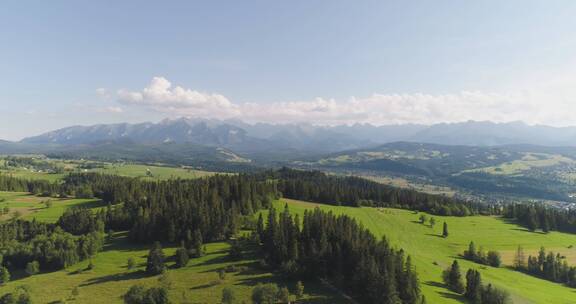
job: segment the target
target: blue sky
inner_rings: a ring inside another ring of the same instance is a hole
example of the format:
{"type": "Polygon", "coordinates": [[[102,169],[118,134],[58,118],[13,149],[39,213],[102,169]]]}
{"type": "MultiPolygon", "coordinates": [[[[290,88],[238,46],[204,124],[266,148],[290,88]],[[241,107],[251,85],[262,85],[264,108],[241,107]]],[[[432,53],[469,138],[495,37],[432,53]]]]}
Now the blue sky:
{"type": "Polygon", "coordinates": [[[569,114],[576,92],[572,89],[576,70],[576,1],[423,1],[302,1],[13,1],[0,3],[0,111],[5,114],[0,122],[0,138],[14,139],[69,125],[120,122],[156,121],[165,117],[194,116],[213,118],[240,118],[250,121],[285,122],[309,122],[328,124],[363,122],[378,124],[415,122],[420,123],[450,122],[470,119],[570,125],[576,124],[569,114]]]}

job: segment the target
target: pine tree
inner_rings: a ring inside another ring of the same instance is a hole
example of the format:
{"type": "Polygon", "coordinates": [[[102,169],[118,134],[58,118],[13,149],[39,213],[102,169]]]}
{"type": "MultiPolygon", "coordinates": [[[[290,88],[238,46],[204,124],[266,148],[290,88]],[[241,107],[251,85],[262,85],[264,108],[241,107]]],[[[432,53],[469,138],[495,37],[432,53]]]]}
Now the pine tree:
{"type": "Polygon", "coordinates": [[[10,280],[10,273],[6,267],[0,267],[0,285],[4,285],[8,283],[10,280]]]}
{"type": "Polygon", "coordinates": [[[443,278],[445,283],[447,284],[449,289],[457,293],[462,293],[465,291],[461,273],[460,268],[458,262],[454,260],[450,268],[446,269],[443,274],[443,278]]]}
{"type": "Polygon", "coordinates": [[[165,257],[163,250],[160,243],[156,242],[150,250],[148,255],[147,262],[146,272],[152,275],[156,275],[160,274],[164,272],[166,268],[164,261],[165,257]]]}
{"type": "Polygon", "coordinates": [[[524,251],[522,247],[520,246],[518,246],[514,259],[514,267],[518,270],[522,270],[526,268],[526,259],[524,251]]]}
{"type": "Polygon", "coordinates": [[[464,257],[469,260],[475,261],[476,259],[476,249],[475,245],[473,241],[472,240],[469,244],[468,250],[464,253],[464,257]]]}
{"type": "Polygon", "coordinates": [[[443,227],[443,231],[442,236],[445,238],[447,238],[449,234],[448,231],[448,226],[446,222],[444,222],[443,227]]]}
{"type": "Polygon", "coordinates": [[[263,218],[262,213],[260,213],[258,219],[256,229],[257,232],[261,241],[264,241],[265,239],[265,231],[263,218]]]}
{"type": "Polygon", "coordinates": [[[481,303],[481,296],[482,290],[481,275],[477,270],[469,269],[466,275],[466,287],[464,295],[468,299],[472,301],[472,303],[478,304],[481,303]]]}
{"type": "Polygon", "coordinates": [[[187,266],[189,259],[188,250],[183,246],[181,246],[181,247],[177,249],[175,253],[176,267],[181,268],[187,266]]]}

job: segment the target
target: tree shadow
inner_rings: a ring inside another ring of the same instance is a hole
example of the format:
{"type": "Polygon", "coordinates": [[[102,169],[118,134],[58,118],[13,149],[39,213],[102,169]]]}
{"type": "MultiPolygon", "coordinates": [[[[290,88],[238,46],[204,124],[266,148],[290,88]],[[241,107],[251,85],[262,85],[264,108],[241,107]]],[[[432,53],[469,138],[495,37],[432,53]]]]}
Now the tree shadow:
{"type": "Polygon", "coordinates": [[[144,271],[141,270],[133,272],[125,273],[109,275],[90,279],[80,285],[80,287],[88,286],[93,285],[110,282],[115,282],[129,280],[141,279],[150,276],[144,271]]]}
{"type": "Polygon", "coordinates": [[[540,231],[532,231],[525,227],[520,224],[517,220],[513,219],[506,218],[500,217],[500,221],[505,222],[503,223],[514,225],[519,227],[513,228],[511,228],[511,230],[527,232],[531,233],[542,234],[547,234],[546,232],[540,231]]]}
{"type": "Polygon", "coordinates": [[[219,264],[233,261],[226,255],[222,256],[219,256],[202,262],[198,264],[195,264],[195,266],[206,266],[210,265],[219,264]]]}
{"type": "Polygon", "coordinates": [[[442,235],[438,234],[427,233],[426,235],[428,236],[432,236],[440,238],[444,238],[442,235]]]}
{"type": "Polygon", "coordinates": [[[460,302],[461,303],[467,303],[463,296],[454,294],[453,293],[443,292],[438,292],[442,297],[452,299],[460,302]]]}
{"type": "Polygon", "coordinates": [[[276,283],[277,281],[277,277],[276,280],[273,276],[269,276],[267,277],[250,278],[240,279],[237,284],[238,285],[250,286],[252,287],[261,284],[276,283]]]}
{"type": "Polygon", "coordinates": [[[446,285],[442,283],[433,281],[428,281],[424,283],[425,285],[441,288],[446,288],[446,285]]]}
{"type": "MultiPolygon", "coordinates": [[[[462,303],[467,303],[463,296],[461,295],[456,294],[444,291],[438,291],[438,294],[445,298],[453,299],[462,303]]],[[[444,289],[448,289],[446,285],[442,283],[433,281],[428,281],[423,283],[426,285],[444,289]]]]}
{"type": "Polygon", "coordinates": [[[216,280],[205,284],[204,284],[196,286],[190,288],[190,290],[198,290],[212,287],[220,284],[220,282],[216,280]]]}

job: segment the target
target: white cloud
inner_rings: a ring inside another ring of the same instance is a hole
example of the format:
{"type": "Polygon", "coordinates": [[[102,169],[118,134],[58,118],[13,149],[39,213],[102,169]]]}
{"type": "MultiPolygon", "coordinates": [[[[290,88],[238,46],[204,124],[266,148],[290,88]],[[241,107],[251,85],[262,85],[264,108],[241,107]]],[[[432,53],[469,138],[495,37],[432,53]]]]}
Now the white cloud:
{"type": "Polygon", "coordinates": [[[183,88],[179,86],[174,86],[166,79],[162,77],[154,77],[148,87],[139,92],[124,90],[120,90],[117,94],[120,102],[126,105],[136,105],[148,107],[161,112],[169,112],[187,114],[191,115],[222,116],[232,116],[239,115],[238,106],[232,103],[225,97],[219,94],[209,94],[183,88]]]}
{"type": "Polygon", "coordinates": [[[508,93],[492,93],[477,91],[466,91],[450,94],[376,94],[366,97],[353,97],[343,101],[321,98],[305,101],[261,103],[234,103],[224,96],[219,94],[201,92],[172,85],[166,78],[155,77],[147,87],[140,91],[119,90],[115,96],[122,105],[144,107],[167,115],[224,119],[229,118],[239,118],[249,122],[292,123],[306,122],[326,125],[360,123],[369,123],[377,125],[404,123],[415,123],[430,124],[444,122],[458,122],[470,120],[488,120],[496,122],[523,121],[534,124],[565,125],[572,125],[576,123],[572,114],[576,112],[576,97],[576,90],[565,91],[553,90],[523,91],[508,93]]]}
{"type": "Polygon", "coordinates": [[[99,88],[97,89],[96,90],[96,94],[101,98],[105,100],[110,100],[112,98],[112,94],[110,93],[108,89],[104,88],[99,88]]]}

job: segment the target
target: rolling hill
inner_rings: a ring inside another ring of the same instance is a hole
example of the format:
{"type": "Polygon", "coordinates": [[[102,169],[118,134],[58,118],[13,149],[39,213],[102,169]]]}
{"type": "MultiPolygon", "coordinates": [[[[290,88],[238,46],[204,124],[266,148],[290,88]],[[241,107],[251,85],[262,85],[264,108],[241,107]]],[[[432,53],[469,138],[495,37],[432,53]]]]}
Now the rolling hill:
{"type": "Polygon", "coordinates": [[[465,192],[481,195],[492,199],[510,197],[524,199],[536,199],[572,202],[575,181],[576,165],[576,149],[569,147],[560,148],[525,145],[517,145],[488,147],[397,142],[374,147],[331,154],[296,162],[294,164],[303,168],[314,168],[337,172],[345,172],[362,175],[395,176],[407,178],[435,185],[453,187],[465,192]]]}

